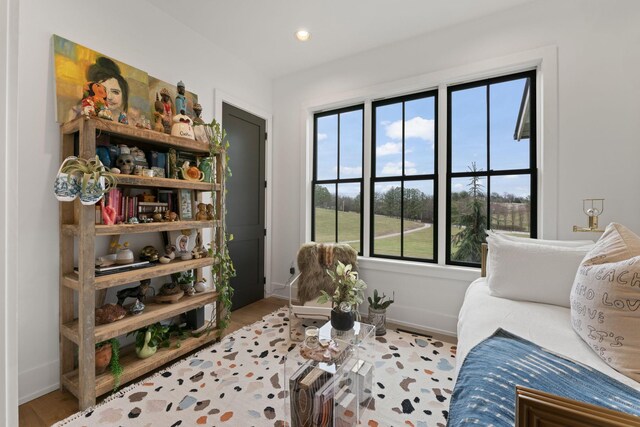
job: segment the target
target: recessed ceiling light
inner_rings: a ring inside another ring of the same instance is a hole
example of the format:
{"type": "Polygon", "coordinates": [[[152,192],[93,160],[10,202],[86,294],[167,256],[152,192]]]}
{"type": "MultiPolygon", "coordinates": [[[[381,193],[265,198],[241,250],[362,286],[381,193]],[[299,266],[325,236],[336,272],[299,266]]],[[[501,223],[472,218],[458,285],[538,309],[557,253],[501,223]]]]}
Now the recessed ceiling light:
{"type": "Polygon", "coordinates": [[[311,35],[309,31],[304,29],[299,29],[301,30],[296,31],[295,36],[299,41],[305,41],[309,40],[311,35]]]}

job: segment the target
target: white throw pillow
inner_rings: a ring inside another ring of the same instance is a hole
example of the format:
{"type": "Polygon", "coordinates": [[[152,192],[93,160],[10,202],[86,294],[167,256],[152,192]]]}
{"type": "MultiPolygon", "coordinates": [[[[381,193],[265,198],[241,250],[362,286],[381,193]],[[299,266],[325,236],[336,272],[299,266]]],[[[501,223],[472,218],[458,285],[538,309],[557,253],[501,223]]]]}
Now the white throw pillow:
{"type": "Polygon", "coordinates": [[[573,329],[607,364],[635,381],[640,381],[640,237],[620,224],[612,223],[606,229],[601,238],[583,260],[577,273],[571,293],[571,317],[573,329]]]}
{"type": "Polygon", "coordinates": [[[504,298],[550,304],[566,307],[570,307],[569,297],[576,272],[581,261],[593,245],[574,247],[553,246],[522,241],[497,238],[490,235],[487,239],[489,245],[488,258],[490,269],[487,280],[491,295],[504,298]]]}
{"type": "Polygon", "coordinates": [[[591,240],[547,240],[531,238],[520,237],[507,234],[500,233],[490,230],[486,232],[487,236],[511,241],[528,243],[548,246],[569,247],[573,247],[592,246],[596,243],[591,240]]]}

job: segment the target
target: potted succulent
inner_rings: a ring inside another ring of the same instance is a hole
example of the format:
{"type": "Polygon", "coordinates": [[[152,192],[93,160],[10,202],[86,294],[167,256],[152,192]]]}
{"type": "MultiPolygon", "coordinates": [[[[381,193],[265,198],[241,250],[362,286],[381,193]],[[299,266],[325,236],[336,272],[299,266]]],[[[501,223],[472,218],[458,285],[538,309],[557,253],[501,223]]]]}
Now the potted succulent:
{"type": "Polygon", "coordinates": [[[394,300],[389,298],[383,293],[381,297],[376,289],[373,294],[373,298],[368,296],[369,308],[368,306],[369,318],[369,322],[376,327],[376,336],[381,336],[386,334],[386,309],[394,302],[395,296],[395,291],[393,295],[394,300]]]}
{"type": "Polygon", "coordinates": [[[82,205],[93,205],[100,201],[105,193],[116,186],[117,182],[115,176],[103,165],[98,156],[88,160],[80,158],[68,158],[60,169],[59,176],[66,177],[69,183],[73,182],[79,187],[76,191],[79,195],[82,205]]]}
{"type": "Polygon", "coordinates": [[[120,364],[120,342],[115,338],[96,344],[95,357],[96,374],[100,374],[104,372],[109,365],[110,367],[110,371],[114,378],[114,390],[115,392],[120,385],[120,379],[123,372],[123,368],[120,364]]]}
{"type": "Polygon", "coordinates": [[[131,333],[127,335],[135,334],[135,350],[138,357],[142,359],[147,358],[155,354],[160,344],[166,340],[169,330],[169,326],[164,326],[159,323],[155,323],[131,333]]]}
{"type": "Polygon", "coordinates": [[[338,260],[335,271],[327,270],[335,285],[335,290],[332,296],[324,291],[317,301],[322,304],[332,301],[331,321],[332,327],[338,330],[345,331],[352,329],[355,321],[359,314],[357,310],[359,304],[363,303],[364,291],[367,288],[365,282],[358,277],[358,273],[354,271],[351,264],[345,265],[338,260]]]}

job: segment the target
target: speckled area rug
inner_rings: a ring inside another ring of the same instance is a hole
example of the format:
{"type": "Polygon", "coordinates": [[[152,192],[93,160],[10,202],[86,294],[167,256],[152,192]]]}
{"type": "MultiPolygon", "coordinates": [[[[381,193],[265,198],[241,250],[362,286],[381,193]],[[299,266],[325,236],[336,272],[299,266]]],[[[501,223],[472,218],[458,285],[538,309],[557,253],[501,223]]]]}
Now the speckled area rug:
{"type": "MultiPolygon", "coordinates": [[[[297,344],[289,341],[287,309],[283,308],[227,336],[219,343],[214,344],[158,373],[111,396],[97,406],[76,414],[60,422],[56,426],[207,426],[285,426],[285,410],[286,398],[283,357],[297,344]]],[[[385,336],[377,337],[380,354],[376,354],[374,385],[375,402],[365,414],[365,420],[361,425],[372,427],[382,426],[445,427],[450,397],[452,391],[456,349],[454,345],[428,337],[389,330],[385,336]]]]}

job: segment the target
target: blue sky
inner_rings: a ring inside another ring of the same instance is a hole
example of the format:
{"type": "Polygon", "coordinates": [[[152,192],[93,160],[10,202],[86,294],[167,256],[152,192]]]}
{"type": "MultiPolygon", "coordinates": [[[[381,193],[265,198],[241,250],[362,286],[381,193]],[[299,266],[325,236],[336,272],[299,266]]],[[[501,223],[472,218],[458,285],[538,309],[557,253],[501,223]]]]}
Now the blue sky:
{"type": "MultiPolygon", "coordinates": [[[[529,140],[514,141],[513,136],[526,78],[491,85],[490,96],[491,107],[489,128],[491,140],[491,168],[496,169],[512,169],[527,168],[529,163],[529,140]]],[[[474,160],[479,169],[487,170],[486,153],[487,148],[486,127],[486,91],[485,86],[452,92],[452,172],[465,172],[474,160]]],[[[434,173],[434,122],[435,114],[434,97],[405,102],[405,175],[430,174],[434,173]]],[[[376,111],[376,173],[378,177],[400,175],[402,171],[402,103],[379,106],[376,111]]],[[[355,111],[340,114],[340,178],[359,178],[362,174],[362,111],[355,111]]],[[[316,131],[318,143],[318,180],[337,178],[337,151],[338,115],[319,117],[316,131]]],[[[491,191],[502,194],[506,192],[522,196],[530,194],[529,176],[504,176],[492,178],[491,191]]],[[[426,194],[433,194],[431,182],[416,182],[411,186],[422,189],[426,194]]],[[[465,190],[468,179],[454,180],[453,191],[465,190]]],[[[353,195],[358,191],[356,186],[345,186],[340,189],[340,194],[353,195]]]]}

